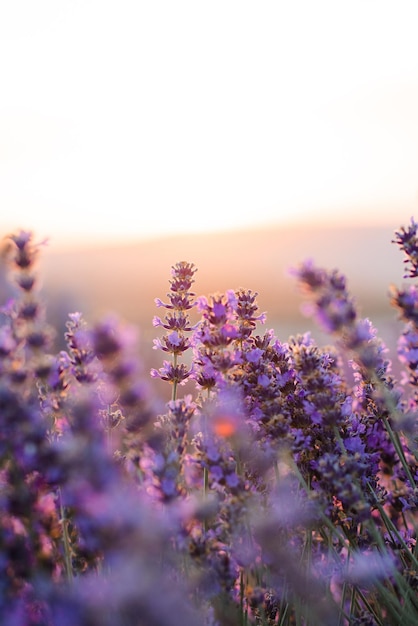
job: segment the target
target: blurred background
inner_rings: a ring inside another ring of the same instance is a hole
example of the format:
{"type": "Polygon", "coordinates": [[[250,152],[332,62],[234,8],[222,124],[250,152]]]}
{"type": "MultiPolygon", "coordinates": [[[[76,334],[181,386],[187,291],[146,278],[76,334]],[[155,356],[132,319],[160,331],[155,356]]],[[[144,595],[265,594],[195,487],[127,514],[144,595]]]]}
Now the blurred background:
{"type": "Polygon", "coordinates": [[[38,240],[49,238],[40,269],[51,315],[63,326],[66,312],[81,309],[89,320],[111,310],[141,327],[145,351],[152,346],[154,297],[165,297],[171,265],[182,259],[194,262],[199,268],[195,284],[198,295],[240,286],[258,291],[260,306],[281,339],[312,326],[299,314],[301,299],[287,269],[310,256],[323,265],[344,271],[363,315],[370,316],[389,345],[399,330],[388,300],[388,283],[402,283],[402,256],[391,242],[394,230],[417,213],[418,189],[418,7],[415,1],[387,2],[383,0],[263,2],[231,1],[49,0],[15,0],[0,6],[0,236],[20,229],[33,230],[38,240]]]}

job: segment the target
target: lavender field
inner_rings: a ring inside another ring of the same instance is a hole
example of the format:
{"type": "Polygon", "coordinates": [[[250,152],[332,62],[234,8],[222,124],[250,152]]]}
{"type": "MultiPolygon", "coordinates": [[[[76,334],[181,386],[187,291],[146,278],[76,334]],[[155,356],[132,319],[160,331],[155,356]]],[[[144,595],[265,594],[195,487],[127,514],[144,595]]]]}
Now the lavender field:
{"type": "MultiPolygon", "coordinates": [[[[343,274],[322,262],[285,260],[294,269],[288,279],[321,334],[306,332],[311,323],[295,317],[302,327],[284,337],[280,319],[291,297],[284,295],[276,307],[275,285],[251,268],[251,246],[229,243],[231,266],[247,268],[248,284],[225,286],[226,271],[214,249],[207,259],[186,257],[180,245],[177,258],[169,260],[159,251],[128,277],[127,322],[104,311],[67,310],[62,329],[62,309],[72,302],[72,288],[57,264],[43,265],[44,249],[30,232],[20,231],[8,238],[3,253],[0,324],[0,571],[0,624],[15,626],[389,626],[418,624],[418,486],[418,290],[418,225],[413,220],[387,238],[385,303],[390,282],[391,311],[399,339],[389,352],[372,322],[359,313],[343,274]],[[199,274],[220,278],[218,288],[200,289],[199,274]],[[53,273],[62,298],[52,299],[53,273]],[[145,284],[155,289],[150,309],[145,284]],[[42,290],[43,270],[50,288],[42,290]],[[147,353],[154,346],[151,368],[147,353]],[[136,319],[136,310],[150,322],[136,319]]],[[[72,281],[82,284],[90,270],[85,260],[72,266],[72,281]]],[[[359,263],[357,270],[380,288],[372,263],[359,263]]],[[[102,267],[101,285],[119,283],[110,279],[118,261],[102,267]]],[[[268,247],[268,263],[277,264],[278,251],[268,247]]]]}

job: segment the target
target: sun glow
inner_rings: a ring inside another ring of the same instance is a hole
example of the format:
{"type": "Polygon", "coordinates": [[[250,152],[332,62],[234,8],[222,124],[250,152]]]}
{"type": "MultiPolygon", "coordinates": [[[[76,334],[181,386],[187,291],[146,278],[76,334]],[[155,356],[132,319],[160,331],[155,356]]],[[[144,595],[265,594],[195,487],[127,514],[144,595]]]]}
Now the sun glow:
{"type": "Polygon", "coordinates": [[[348,6],[331,2],[254,3],[246,2],[120,2],[93,1],[65,3],[20,0],[0,9],[0,50],[2,58],[11,60],[0,67],[3,94],[0,106],[0,229],[6,231],[22,226],[59,240],[90,241],[133,238],[175,233],[238,228],[295,221],[372,222],[407,220],[416,207],[418,160],[418,62],[415,27],[418,10],[414,2],[353,2],[348,6]]]}

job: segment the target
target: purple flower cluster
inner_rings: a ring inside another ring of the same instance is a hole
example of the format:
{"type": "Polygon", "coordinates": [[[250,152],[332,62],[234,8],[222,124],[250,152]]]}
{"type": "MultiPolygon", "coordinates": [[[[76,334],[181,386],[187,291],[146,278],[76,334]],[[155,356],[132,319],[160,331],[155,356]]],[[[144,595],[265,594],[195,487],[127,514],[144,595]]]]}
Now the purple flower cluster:
{"type": "MultiPolygon", "coordinates": [[[[267,316],[258,312],[257,293],[243,288],[196,298],[192,290],[196,268],[191,262],[173,265],[167,302],[155,301],[166,313],[152,322],[162,333],[153,346],[164,353],[163,366],[150,372],[152,377],[171,385],[171,400],[164,406],[150,394],[138,353],[137,331],[111,316],[91,325],[78,312],[70,313],[65,334],[66,349],[54,354],[54,330],[46,323],[45,306],[37,289],[36,260],[40,249],[29,233],[21,232],[10,238],[9,263],[15,296],[1,308],[0,327],[0,623],[9,626],[177,626],[294,626],[410,625],[418,623],[418,560],[416,536],[418,524],[418,290],[414,285],[392,290],[392,302],[407,325],[399,340],[398,354],[405,371],[400,385],[393,380],[385,348],[369,320],[361,319],[342,275],[305,262],[295,273],[310,302],[309,310],[336,341],[334,347],[319,347],[308,333],[282,340],[271,330],[258,334],[267,316]],[[179,386],[187,383],[188,394],[179,397],[179,386]]],[[[410,279],[418,276],[417,224],[396,232],[395,241],[406,254],[410,279]]]]}
{"type": "Polygon", "coordinates": [[[412,217],[411,224],[407,227],[402,227],[397,231],[395,233],[395,238],[392,242],[397,244],[405,254],[404,264],[409,265],[409,272],[404,277],[409,277],[413,278],[418,276],[418,238],[417,233],[418,225],[412,217]]]}

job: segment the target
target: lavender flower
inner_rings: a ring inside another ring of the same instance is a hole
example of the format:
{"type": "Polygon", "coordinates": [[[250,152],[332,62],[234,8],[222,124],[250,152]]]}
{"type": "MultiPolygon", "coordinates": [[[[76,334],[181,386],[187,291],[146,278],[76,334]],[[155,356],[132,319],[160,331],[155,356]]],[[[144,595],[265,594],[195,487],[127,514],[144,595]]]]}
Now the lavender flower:
{"type": "Polygon", "coordinates": [[[404,263],[410,265],[408,273],[404,275],[405,279],[407,277],[413,278],[418,276],[418,244],[417,231],[418,225],[412,217],[410,227],[402,227],[397,231],[395,233],[395,238],[392,242],[398,244],[405,254],[405,258],[404,263]]]}
{"type": "Polygon", "coordinates": [[[185,383],[193,371],[184,364],[179,364],[178,359],[191,345],[185,334],[193,330],[189,320],[188,311],[195,306],[194,299],[195,294],[190,290],[194,281],[193,277],[196,271],[194,264],[186,262],[180,262],[172,267],[172,278],[170,284],[169,303],[163,303],[160,299],[156,299],[157,306],[166,308],[168,312],[163,321],[158,317],[154,317],[153,326],[162,327],[167,330],[166,335],[154,341],[154,349],[160,349],[172,355],[172,364],[165,360],[163,368],[151,370],[151,376],[170,382],[173,386],[172,400],[176,400],[177,385],[185,383]]]}
{"type": "Polygon", "coordinates": [[[91,334],[88,330],[87,325],[80,312],[77,312],[69,314],[69,321],[66,322],[67,330],[65,337],[68,347],[68,353],[72,375],[80,382],[88,383],[97,380],[98,372],[94,365],[94,361],[96,357],[93,347],[91,334]]]}

